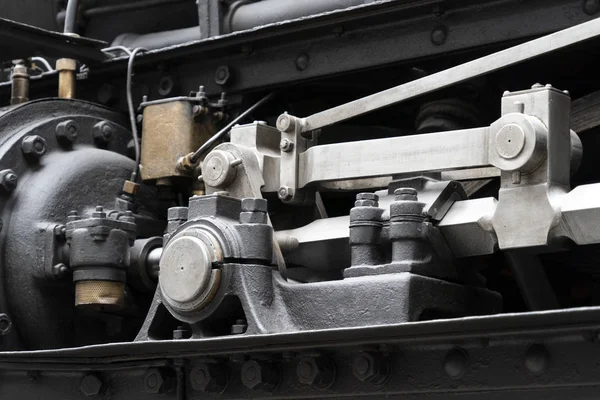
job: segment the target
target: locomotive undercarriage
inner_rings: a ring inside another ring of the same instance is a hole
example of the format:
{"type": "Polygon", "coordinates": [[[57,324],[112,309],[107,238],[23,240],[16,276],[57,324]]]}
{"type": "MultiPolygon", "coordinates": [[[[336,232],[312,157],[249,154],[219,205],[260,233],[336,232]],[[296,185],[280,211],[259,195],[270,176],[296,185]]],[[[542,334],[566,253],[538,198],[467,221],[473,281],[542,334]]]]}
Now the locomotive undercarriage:
{"type": "MultiPolygon", "coordinates": [[[[0,87],[11,91],[11,104],[0,110],[0,280],[0,394],[13,399],[25,392],[27,398],[210,398],[499,397],[591,398],[597,391],[599,307],[594,259],[600,239],[600,180],[594,168],[596,153],[593,135],[599,124],[597,92],[579,81],[572,70],[557,78],[561,88],[532,81],[526,86],[498,88],[514,70],[521,73],[512,83],[529,79],[528,68],[573,57],[591,60],[600,32],[598,21],[590,21],[489,54],[449,68],[429,73],[417,68],[404,70],[400,85],[362,97],[342,91],[321,100],[322,86],[307,96],[300,87],[277,88],[285,74],[266,74],[253,83],[234,75],[248,70],[217,67],[214,83],[193,82],[183,63],[153,82],[150,63],[166,54],[173,60],[203,42],[162,50],[132,52],[122,48],[104,50],[107,61],[81,69],[76,80],[74,59],[58,59],[57,70],[31,78],[29,61],[15,63],[10,82],[0,87]],[[123,75],[128,62],[127,82],[98,85],[109,76],[123,75]],[[58,82],[59,99],[39,96],[58,82]],[[395,122],[415,116],[414,129],[395,122]],[[561,85],[573,78],[575,95],[561,85]],[[571,272],[587,283],[564,278],[571,272]]],[[[371,18],[390,1],[314,17],[319,26],[363,13],[371,18]]],[[[76,58],[77,47],[97,44],[54,37],[52,52],[68,50],[76,58]]],[[[301,54],[295,61],[296,72],[303,72],[312,61],[301,54]]]]}

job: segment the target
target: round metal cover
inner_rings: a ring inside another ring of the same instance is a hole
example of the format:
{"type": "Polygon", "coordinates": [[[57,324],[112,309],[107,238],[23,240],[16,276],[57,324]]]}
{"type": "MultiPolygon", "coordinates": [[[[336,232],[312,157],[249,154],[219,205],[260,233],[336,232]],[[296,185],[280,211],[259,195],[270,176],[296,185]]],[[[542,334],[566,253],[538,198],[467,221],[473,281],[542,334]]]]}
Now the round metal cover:
{"type": "Polygon", "coordinates": [[[199,297],[207,287],[211,277],[212,263],[209,250],[204,242],[195,237],[189,236],[183,236],[177,238],[167,245],[161,258],[160,263],[160,275],[159,282],[163,294],[175,301],[181,303],[185,303],[193,301],[199,297]]]}

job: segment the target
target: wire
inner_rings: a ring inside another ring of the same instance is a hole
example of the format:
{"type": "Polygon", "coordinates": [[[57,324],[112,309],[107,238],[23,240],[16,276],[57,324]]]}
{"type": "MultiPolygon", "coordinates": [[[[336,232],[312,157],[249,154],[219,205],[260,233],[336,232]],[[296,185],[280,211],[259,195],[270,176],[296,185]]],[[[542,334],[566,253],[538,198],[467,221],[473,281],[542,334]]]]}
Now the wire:
{"type": "Polygon", "coordinates": [[[135,168],[131,176],[131,181],[136,183],[140,162],[140,147],[139,138],[132,95],[132,88],[133,66],[135,57],[139,52],[146,51],[146,49],[140,48],[135,48],[129,55],[129,59],[127,69],[127,74],[126,89],[128,109],[135,152],[135,168]]]}
{"type": "Polygon", "coordinates": [[[66,12],[64,24],[64,34],[71,34],[76,33],[75,29],[77,17],[78,5],[78,0],[68,0],[66,8],[66,12]]]}
{"type": "Polygon", "coordinates": [[[205,153],[213,146],[215,142],[219,140],[236,124],[242,119],[261,106],[273,98],[277,94],[273,92],[264,97],[249,108],[236,117],[223,128],[203,144],[199,149],[194,152],[190,158],[191,163],[196,163],[202,156],[205,153]]]}
{"type": "Polygon", "coordinates": [[[45,58],[41,57],[31,57],[31,61],[36,62],[42,65],[46,68],[46,72],[50,72],[54,71],[54,69],[45,58]]]}

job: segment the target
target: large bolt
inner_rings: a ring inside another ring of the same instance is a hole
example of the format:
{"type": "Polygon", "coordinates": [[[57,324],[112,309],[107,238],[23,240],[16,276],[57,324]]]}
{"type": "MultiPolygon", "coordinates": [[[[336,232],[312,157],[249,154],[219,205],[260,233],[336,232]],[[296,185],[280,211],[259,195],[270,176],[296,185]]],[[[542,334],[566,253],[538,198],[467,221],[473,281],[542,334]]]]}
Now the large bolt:
{"type": "Polygon", "coordinates": [[[260,198],[243,198],[241,202],[241,210],[249,212],[262,212],[267,213],[267,204],[268,204],[267,200],[260,198]]]}
{"type": "Polygon", "coordinates": [[[278,189],[278,197],[282,200],[284,201],[289,200],[292,198],[292,189],[286,186],[283,186],[278,189]]]}
{"type": "Polygon", "coordinates": [[[144,379],[145,389],[147,393],[152,393],[156,394],[165,392],[167,379],[161,370],[157,368],[149,368],[145,374],[144,379]]]}
{"type": "Polygon", "coordinates": [[[323,390],[329,388],[335,379],[336,371],[335,364],[331,358],[323,356],[318,356],[316,357],[304,357],[298,362],[296,371],[299,382],[306,385],[310,385],[318,389],[323,390]]]}
{"type": "Polygon", "coordinates": [[[231,327],[231,334],[234,335],[244,334],[247,330],[248,326],[247,321],[244,319],[239,319],[235,321],[235,322],[231,327]]]}
{"type": "Polygon", "coordinates": [[[379,197],[374,193],[360,193],[356,195],[355,207],[378,207],[378,203],[379,197]]]}
{"type": "Polygon", "coordinates": [[[244,363],[241,370],[241,379],[243,384],[248,388],[255,390],[263,390],[267,392],[272,392],[278,387],[281,378],[280,369],[275,364],[265,361],[251,360],[244,363]]]}
{"type": "Polygon", "coordinates": [[[364,382],[367,382],[378,385],[384,384],[388,379],[391,373],[391,363],[389,357],[385,356],[379,352],[373,351],[365,351],[360,353],[353,359],[352,366],[353,373],[355,377],[364,382]]]}
{"type": "Polygon", "coordinates": [[[0,171],[0,185],[5,192],[10,192],[14,190],[17,186],[18,182],[18,176],[10,169],[7,169],[0,171]]]}
{"type": "Polygon", "coordinates": [[[114,128],[108,121],[102,121],[95,124],[93,128],[93,135],[95,140],[100,143],[105,144],[111,139],[114,133],[114,128]]]}
{"type": "Polygon", "coordinates": [[[80,380],[80,390],[88,397],[97,395],[101,392],[103,384],[100,378],[94,374],[87,374],[80,380]]]}
{"type": "Polygon", "coordinates": [[[210,363],[212,364],[203,363],[194,366],[190,373],[190,377],[191,385],[194,390],[199,391],[216,394],[219,394],[224,392],[228,384],[230,377],[230,372],[226,365],[219,363],[210,363]]]}
{"type": "Polygon", "coordinates": [[[285,138],[281,140],[280,145],[280,149],[284,152],[289,152],[293,149],[294,145],[294,143],[290,140],[286,138],[285,138]]]}
{"type": "Polygon", "coordinates": [[[228,66],[224,65],[218,67],[215,73],[215,83],[219,85],[223,85],[227,84],[231,77],[231,74],[228,66]]]}
{"type": "Polygon", "coordinates": [[[37,159],[46,153],[46,143],[45,139],[38,135],[29,135],[24,137],[21,143],[21,148],[24,155],[32,158],[37,159]]]}
{"type": "Polygon", "coordinates": [[[56,129],[56,135],[58,140],[66,144],[72,143],[76,140],[78,133],[78,126],[75,121],[71,120],[67,120],[57,124],[56,129]]]}
{"type": "Polygon", "coordinates": [[[97,206],[95,211],[92,215],[93,218],[106,218],[106,214],[104,211],[102,206],[99,205],[97,206]]]}

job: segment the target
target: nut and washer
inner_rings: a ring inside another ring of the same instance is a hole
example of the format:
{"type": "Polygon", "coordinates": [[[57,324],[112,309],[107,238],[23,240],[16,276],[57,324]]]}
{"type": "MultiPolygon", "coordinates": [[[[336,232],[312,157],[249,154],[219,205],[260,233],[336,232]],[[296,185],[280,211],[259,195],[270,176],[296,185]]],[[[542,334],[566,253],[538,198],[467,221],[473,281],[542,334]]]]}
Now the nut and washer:
{"type": "Polygon", "coordinates": [[[285,138],[281,140],[280,145],[280,149],[284,152],[289,152],[293,149],[294,145],[294,143],[290,140],[286,138],[285,138]]]}
{"type": "Polygon", "coordinates": [[[1,171],[0,172],[0,185],[5,192],[10,192],[17,188],[18,180],[18,176],[10,169],[6,169],[1,171]]]}
{"type": "Polygon", "coordinates": [[[64,143],[71,143],[75,141],[78,135],[78,126],[76,122],[72,120],[67,120],[57,124],[56,129],[56,135],[58,140],[64,143]]]}

